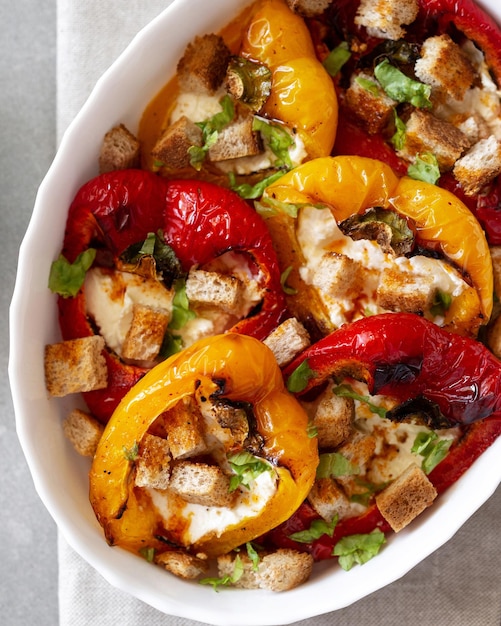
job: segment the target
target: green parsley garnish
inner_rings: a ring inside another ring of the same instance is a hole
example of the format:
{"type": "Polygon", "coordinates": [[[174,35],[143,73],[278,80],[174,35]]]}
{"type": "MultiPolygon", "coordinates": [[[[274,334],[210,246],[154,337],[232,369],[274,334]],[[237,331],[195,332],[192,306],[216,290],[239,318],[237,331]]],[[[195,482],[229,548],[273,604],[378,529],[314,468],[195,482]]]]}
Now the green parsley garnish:
{"type": "Polygon", "coordinates": [[[277,159],[273,165],[278,168],[292,169],[293,166],[290,157],[289,148],[295,144],[294,139],[288,131],[284,128],[275,124],[270,123],[259,117],[254,117],[252,129],[261,133],[264,140],[277,159]]]}
{"type": "Polygon", "coordinates": [[[439,439],[438,435],[433,431],[419,433],[416,437],[410,452],[421,455],[423,459],[421,467],[425,474],[429,474],[447,455],[450,447],[453,441],[452,439],[439,439]]]}
{"type": "Polygon", "coordinates": [[[438,290],[437,290],[435,294],[433,303],[429,311],[435,316],[439,315],[443,315],[447,312],[450,307],[452,303],[452,294],[438,290]]]}
{"type": "Polygon", "coordinates": [[[433,106],[430,100],[431,88],[430,86],[410,78],[389,62],[388,59],[385,59],[375,67],[374,74],[387,95],[394,100],[400,103],[407,102],[417,107],[430,109],[433,106]]]}
{"type": "Polygon", "coordinates": [[[363,396],[355,392],[351,386],[347,384],[341,384],[333,388],[333,393],[338,396],[343,397],[351,398],[359,401],[365,403],[372,412],[378,415],[383,418],[386,416],[386,409],[375,404],[371,401],[370,396],[363,396]]]}
{"type": "Polygon", "coordinates": [[[57,260],[52,263],[49,276],[48,286],[51,291],[65,298],[70,297],[74,297],[79,291],[85,280],[86,273],[93,263],[96,255],[96,249],[90,248],[79,254],[72,264],[61,254],[57,260]]]}
{"type": "Polygon", "coordinates": [[[195,312],[189,308],[189,301],[186,295],[186,285],[185,280],[179,279],[174,283],[175,293],[173,300],[173,306],[172,317],[168,327],[171,329],[178,330],[184,327],[187,322],[195,318],[196,316],[195,312]]]}
{"type": "Polygon", "coordinates": [[[336,514],[330,523],[323,519],[319,519],[313,520],[309,528],[304,530],[293,533],[288,538],[300,543],[310,543],[324,535],[332,537],[338,521],[338,515],[336,514]]]}
{"type": "Polygon", "coordinates": [[[139,550],[139,554],[147,561],[151,564],[154,560],[156,550],[152,547],[144,547],[139,550]]]}
{"type": "Polygon", "coordinates": [[[356,564],[362,565],[377,555],[381,547],[385,542],[385,535],[378,529],[376,529],[368,534],[357,534],[344,537],[337,542],[332,552],[333,556],[338,556],[339,564],[344,570],[348,571],[356,564]]]}
{"type": "Polygon", "coordinates": [[[440,177],[440,171],[437,159],[432,153],[424,153],[418,155],[414,163],[409,165],[407,173],[411,178],[432,184],[436,183],[440,177]]]}
{"type": "Polygon", "coordinates": [[[392,144],[396,150],[402,150],[404,147],[406,139],[406,126],[402,119],[398,115],[396,109],[394,109],[395,132],[390,140],[392,144]]]}
{"type": "Polygon", "coordinates": [[[355,82],[368,92],[377,97],[380,96],[380,91],[378,85],[373,81],[362,76],[358,76],[355,78],[355,82]]]}
{"type": "Polygon", "coordinates": [[[323,62],[324,67],[330,76],[335,77],[339,72],[343,66],[351,57],[351,53],[347,42],[342,42],[330,52],[323,62]]]}
{"type": "Polygon", "coordinates": [[[242,576],[244,572],[244,567],[241,559],[239,555],[237,555],[234,562],[234,568],[232,573],[221,578],[215,577],[210,577],[204,578],[200,580],[200,584],[209,585],[213,587],[215,591],[218,591],[220,586],[230,586],[238,581],[242,576]]]}
{"type": "Polygon", "coordinates": [[[235,474],[230,479],[230,484],[229,491],[231,492],[235,490],[241,485],[249,489],[251,481],[255,480],[258,476],[266,471],[271,471],[271,467],[268,463],[246,451],[241,451],[227,457],[231,468],[235,474]]]}
{"type": "Polygon", "coordinates": [[[197,124],[202,130],[202,146],[191,146],[188,150],[190,157],[190,162],[191,166],[198,171],[200,170],[202,165],[209,150],[218,141],[219,132],[233,120],[235,113],[233,102],[229,95],[225,95],[220,102],[222,110],[206,120],[197,124]]]}
{"type": "Polygon", "coordinates": [[[324,453],[319,455],[319,464],[317,468],[316,475],[317,478],[325,478],[356,475],[360,473],[360,468],[356,465],[352,463],[344,456],[340,453],[336,452],[324,453]]]}
{"type": "Polygon", "coordinates": [[[285,294],[289,295],[293,295],[297,294],[297,289],[291,287],[287,285],[287,280],[293,268],[292,266],[288,266],[282,273],[280,278],[280,282],[283,290],[285,294]]]}
{"type": "Polygon", "coordinates": [[[297,393],[303,391],[307,386],[310,379],[316,377],[316,375],[310,367],[307,359],[305,359],[291,374],[288,379],[286,385],[288,390],[293,393],[297,393]]]}
{"type": "Polygon", "coordinates": [[[231,172],[228,175],[231,189],[240,195],[243,199],[251,199],[253,200],[261,197],[267,187],[284,175],[284,171],[278,171],[264,178],[253,185],[246,183],[242,183],[240,184],[236,183],[235,173],[231,172]]]}

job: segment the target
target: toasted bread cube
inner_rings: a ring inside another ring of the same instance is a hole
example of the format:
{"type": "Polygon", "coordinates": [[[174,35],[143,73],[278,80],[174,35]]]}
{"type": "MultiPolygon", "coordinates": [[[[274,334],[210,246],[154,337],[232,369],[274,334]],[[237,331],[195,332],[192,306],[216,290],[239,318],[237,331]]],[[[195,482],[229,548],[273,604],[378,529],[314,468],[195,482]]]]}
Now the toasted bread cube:
{"type": "Polygon", "coordinates": [[[332,252],[327,252],[322,257],[313,277],[313,284],[333,298],[337,298],[354,297],[359,294],[363,287],[364,281],[364,269],[362,264],[343,254],[332,252]]]}
{"type": "Polygon", "coordinates": [[[279,549],[260,557],[256,570],[253,562],[244,552],[231,553],[218,557],[218,573],[220,577],[232,576],[235,568],[235,561],[237,554],[243,567],[243,574],[232,586],[247,589],[265,589],[277,592],[290,590],[305,582],[310,577],[313,566],[313,558],[310,554],[290,549],[279,549]]]}
{"type": "Polygon", "coordinates": [[[230,477],[224,473],[220,467],[203,463],[197,463],[186,461],[181,461],[174,466],[172,471],[169,489],[178,495],[184,500],[191,503],[209,507],[231,507],[236,499],[237,491],[230,491],[230,477]]]}
{"type": "Polygon", "coordinates": [[[386,95],[374,77],[375,76],[362,72],[357,74],[352,75],[349,88],[346,90],[345,101],[349,108],[366,129],[369,134],[374,134],[382,132],[393,118],[393,113],[396,103],[393,99],[386,95]],[[373,87],[369,90],[364,81],[368,81],[373,87]]]}
{"type": "Polygon", "coordinates": [[[459,129],[449,122],[440,119],[428,112],[416,110],[411,114],[406,126],[405,144],[403,149],[398,152],[401,157],[412,161],[418,154],[431,153],[435,155],[441,172],[450,170],[461,156],[469,147],[469,140],[459,129]]]}
{"type": "Polygon", "coordinates": [[[434,300],[436,292],[436,288],[433,283],[433,277],[420,275],[415,275],[409,272],[404,272],[391,268],[386,268],[381,274],[380,282],[377,289],[376,296],[378,306],[389,311],[396,312],[412,312],[421,314],[430,310],[434,300]]]}
{"type": "Polygon", "coordinates": [[[135,484],[139,487],[144,487],[165,490],[168,486],[171,472],[170,468],[171,456],[168,441],[164,438],[148,434],[147,433],[140,444],[138,457],[136,461],[136,467],[135,484]]]}
{"type": "Polygon", "coordinates": [[[165,334],[170,319],[168,313],[163,309],[157,309],[147,306],[136,304],[133,307],[133,315],[131,325],[124,340],[122,348],[122,358],[139,361],[149,361],[153,360],[158,356],[165,334]]]}
{"type": "Polygon", "coordinates": [[[437,90],[459,101],[463,99],[467,90],[472,86],[476,76],[475,70],[467,57],[456,43],[446,34],[430,37],[424,41],[421,50],[421,56],[415,63],[415,74],[419,80],[437,90]]]}
{"type": "Polygon", "coordinates": [[[489,348],[498,359],[501,359],[501,316],[497,316],[494,320],[490,322],[488,327],[487,334],[487,344],[489,348]]]}
{"type": "Polygon", "coordinates": [[[190,166],[190,156],[189,152],[190,147],[195,146],[201,147],[203,143],[203,134],[200,127],[183,114],[179,119],[165,129],[155,144],[151,152],[152,156],[159,165],[172,169],[181,169],[190,166]]]}
{"type": "Polygon", "coordinates": [[[351,511],[351,507],[350,502],[341,485],[332,478],[317,478],[307,497],[308,502],[322,518],[330,523],[337,514],[340,520],[354,515],[351,511]]]}
{"type": "Polygon", "coordinates": [[[403,26],[411,24],[416,18],[419,10],[419,5],[417,0],[361,0],[355,19],[355,24],[365,27],[369,35],[380,38],[393,40],[397,40],[403,37],[406,31],[403,26]]]}
{"type": "Polygon", "coordinates": [[[486,121],[478,114],[473,114],[464,120],[456,125],[466,137],[472,146],[482,139],[486,139],[490,133],[489,127],[486,121]]]}
{"type": "Polygon", "coordinates": [[[105,347],[104,339],[98,334],[86,337],[52,344],[46,346],[44,360],[46,387],[51,396],[60,397],[73,393],[85,392],[105,388],[107,384],[108,373],[105,359],[102,353],[105,347]]]}
{"type": "Polygon", "coordinates": [[[223,401],[219,401],[208,398],[203,398],[199,403],[199,407],[205,421],[205,428],[208,436],[213,435],[222,443],[226,450],[232,449],[236,446],[242,446],[249,434],[249,423],[246,412],[243,408],[233,406],[223,401]]]}
{"type": "Polygon", "coordinates": [[[226,73],[227,66],[230,58],[230,52],[223,39],[219,35],[207,34],[203,36],[197,36],[194,41],[189,43],[177,67],[177,76],[181,91],[197,93],[215,93],[223,83],[226,73]]]}
{"type": "Polygon", "coordinates": [[[253,130],[253,116],[248,114],[246,115],[240,115],[232,122],[219,131],[217,141],[208,151],[208,157],[210,161],[217,162],[257,155],[262,152],[262,144],[260,139],[260,135],[253,130]]]}
{"type": "Polygon", "coordinates": [[[337,448],[337,452],[341,454],[345,457],[362,472],[365,467],[374,455],[376,448],[376,440],[374,436],[354,431],[346,441],[342,445],[337,448]]]}
{"type": "Polygon", "coordinates": [[[322,15],[330,5],[332,0],[286,0],[289,7],[292,11],[304,17],[316,17],[322,15]]]}
{"type": "Polygon", "coordinates": [[[174,459],[183,459],[206,453],[208,449],[204,436],[204,429],[203,418],[195,402],[192,398],[186,398],[177,403],[173,408],[168,411],[166,419],[169,446],[171,454],[174,459]]]}
{"type": "Polygon", "coordinates": [[[89,414],[79,409],[73,409],[63,422],[63,431],[65,435],[72,444],[74,448],[80,455],[85,456],[93,457],[103,432],[104,426],[89,414]]]}
{"type": "Polygon", "coordinates": [[[476,195],[488,184],[501,173],[501,142],[496,139],[493,134],[486,139],[481,140],[474,145],[469,152],[468,152],[456,162],[453,171],[453,175],[461,185],[466,195],[476,195]]]}
{"type": "Polygon", "coordinates": [[[216,272],[210,272],[202,270],[191,270],[186,281],[186,295],[191,305],[203,305],[221,309],[229,313],[237,313],[240,307],[240,298],[242,294],[242,283],[236,276],[220,274],[216,272]]]}
{"type": "Polygon", "coordinates": [[[308,332],[300,322],[295,318],[288,318],[266,337],[263,342],[273,352],[278,364],[282,368],[288,364],[300,353],[310,345],[310,338],[308,332]]]}
{"type": "Polygon", "coordinates": [[[432,504],[437,495],[437,491],[424,472],[416,464],[412,464],[394,481],[387,487],[376,495],[376,503],[379,510],[395,532],[399,532],[428,507],[432,504]]]}
{"type": "Polygon", "coordinates": [[[494,292],[501,302],[501,246],[491,246],[490,249],[491,258],[492,262],[494,283],[494,292]]]}
{"type": "Polygon", "coordinates": [[[203,574],[207,573],[209,569],[209,564],[207,559],[203,559],[188,553],[176,550],[172,550],[160,554],[154,557],[154,562],[173,574],[183,579],[190,580],[196,579],[203,574]]]}
{"type": "Polygon", "coordinates": [[[327,389],[322,395],[316,409],[312,422],[317,431],[319,449],[336,448],[348,439],[352,433],[353,429],[353,423],[355,415],[354,399],[341,397],[334,394],[331,389],[327,389]]]}
{"type": "Polygon", "coordinates": [[[122,124],[120,124],[109,131],[105,134],[101,148],[99,158],[99,173],[105,173],[111,171],[139,167],[140,163],[140,144],[136,137],[122,124]]]}

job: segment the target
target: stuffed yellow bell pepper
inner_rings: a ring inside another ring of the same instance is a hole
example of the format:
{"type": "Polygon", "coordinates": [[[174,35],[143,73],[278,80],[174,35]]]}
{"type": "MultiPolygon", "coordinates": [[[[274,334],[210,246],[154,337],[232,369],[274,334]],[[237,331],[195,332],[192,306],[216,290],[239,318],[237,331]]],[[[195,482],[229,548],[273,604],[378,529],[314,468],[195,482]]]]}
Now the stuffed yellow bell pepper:
{"type": "Polygon", "coordinates": [[[248,542],[287,519],[301,504],[313,484],[318,460],[316,439],[307,435],[308,418],[302,407],[284,387],[281,373],[271,352],[264,344],[251,337],[229,333],[200,341],[157,366],[145,375],[122,400],[109,422],[98,447],[90,473],[90,501],[109,543],[136,552],[149,548],[161,552],[174,548],[215,556],[248,542]],[[150,461],[149,473],[161,473],[166,484],[160,485],[151,477],[146,485],[139,477],[143,466],[150,461]],[[157,442],[154,448],[147,449],[152,438],[157,442]],[[164,450],[160,459],[157,450],[164,450]]]}
{"type": "MultiPolygon", "coordinates": [[[[347,249],[349,238],[344,235],[357,234],[358,239],[377,239],[382,231],[364,222],[387,223],[382,226],[391,232],[391,246],[406,230],[409,243],[405,251],[396,253],[394,249],[378,258],[360,281],[367,285],[378,263],[386,278],[391,275],[395,286],[395,303],[382,308],[387,310],[417,312],[429,317],[435,316],[441,325],[458,334],[475,335],[480,326],[489,320],[493,304],[493,277],[489,248],[482,228],[467,207],[451,193],[433,185],[406,177],[398,178],[389,166],[377,160],[354,156],[340,156],[315,159],[294,169],[266,189],[262,204],[281,261],[282,269],[289,268],[287,282],[290,288],[289,304],[295,314],[303,319],[313,314],[321,334],[325,334],[338,325],[333,321],[325,301],[318,298],[313,280],[305,285],[305,234],[298,233],[302,212],[309,208],[311,220],[308,226],[311,236],[316,237],[317,248],[325,244],[325,253],[333,256],[347,249]],[[405,309],[405,302],[415,297],[425,282],[429,285],[427,295],[430,311],[405,309]],[[317,233],[326,227],[326,220],[320,217],[319,205],[327,209],[331,220],[341,228],[342,234],[317,233]],[[409,283],[413,272],[420,274],[420,280],[409,283]],[[446,277],[445,285],[436,282],[439,275],[446,277]]],[[[380,311],[366,306],[366,310],[351,311],[349,320],[380,311]]],[[[361,290],[343,294],[344,299],[360,300],[361,290]]],[[[368,255],[368,244],[364,243],[363,252],[347,252],[347,256],[368,255]]],[[[381,283],[375,289],[379,297],[383,291],[381,283]]],[[[392,294],[385,293],[386,300],[391,300],[392,294]]]]}

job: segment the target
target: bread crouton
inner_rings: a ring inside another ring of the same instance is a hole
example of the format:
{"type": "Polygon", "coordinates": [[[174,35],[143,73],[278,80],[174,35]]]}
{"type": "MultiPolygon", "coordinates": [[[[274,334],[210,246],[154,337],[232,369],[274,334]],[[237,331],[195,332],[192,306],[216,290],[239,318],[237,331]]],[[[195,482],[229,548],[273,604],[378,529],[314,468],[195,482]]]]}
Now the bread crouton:
{"type": "Polygon", "coordinates": [[[170,319],[168,313],[163,309],[157,309],[147,306],[137,304],[133,305],[132,321],[122,346],[122,358],[138,361],[152,361],[158,356],[165,334],[170,319]]]}
{"type": "Polygon", "coordinates": [[[330,5],[332,0],[286,0],[289,7],[292,11],[304,17],[316,17],[322,15],[330,5]]]}
{"type": "Polygon", "coordinates": [[[393,99],[386,95],[374,77],[366,73],[362,72],[357,74],[353,74],[351,78],[350,85],[345,93],[345,101],[347,105],[369,134],[376,134],[382,132],[393,118],[393,113],[396,103],[393,99]]]}
{"type": "Polygon", "coordinates": [[[429,310],[433,304],[436,292],[436,288],[433,282],[433,277],[428,275],[415,275],[409,272],[404,272],[390,267],[383,270],[381,274],[380,281],[376,291],[376,299],[378,306],[386,310],[394,312],[411,312],[421,314],[429,310]]]}
{"type": "Polygon", "coordinates": [[[438,118],[428,112],[414,109],[406,124],[405,143],[403,149],[399,151],[399,156],[412,162],[418,154],[431,153],[435,155],[441,172],[450,170],[470,144],[468,139],[459,129],[449,122],[438,118]]]}
{"type": "Polygon", "coordinates": [[[314,413],[313,424],[317,431],[319,449],[336,448],[348,439],[352,433],[355,414],[355,408],[353,399],[335,395],[329,387],[322,395],[314,413]]]}
{"type": "Polygon", "coordinates": [[[196,306],[208,306],[212,308],[219,308],[229,313],[238,313],[243,286],[241,281],[236,276],[220,274],[216,272],[210,272],[202,270],[191,270],[186,281],[186,295],[191,305],[196,306]]]}
{"type": "Polygon", "coordinates": [[[332,252],[328,252],[323,255],[313,276],[313,284],[318,288],[333,298],[355,297],[363,289],[364,281],[364,268],[362,264],[343,254],[332,252]]]}
{"type": "Polygon", "coordinates": [[[488,326],[486,341],[489,348],[498,359],[501,359],[501,316],[497,316],[488,326]]]}
{"type": "Polygon", "coordinates": [[[418,0],[361,0],[355,19],[355,24],[365,27],[369,35],[380,38],[393,40],[397,40],[404,37],[406,30],[402,27],[410,24],[416,19],[419,8],[418,0]]]}
{"type": "Polygon", "coordinates": [[[138,456],[136,460],[136,467],[135,484],[140,487],[145,487],[164,490],[168,487],[170,476],[170,466],[171,456],[168,441],[164,438],[156,436],[150,434],[146,434],[139,447],[138,456]]]}
{"type": "Polygon", "coordinates": [[[467,153],[456,162],[453,170],[453,174],[456,179],[461,185],[466,195],[476,195],[497,176],[501,173],[501,142],[496,139],[493,134],[486,139],[481,140],[474,145],[467,153]]]}
{"type": "Polygon", "coordinates": [[[313,558],[310,554],[290,549],[279,549],[261,556],[256,567],[247,554],[241,552],[228,554],[218,557],[218,573],[220,577],[233,576],[235,569],[235,560],[238,556],[243,567],[243,572],[240,578],[231,584],[232,586],[247,589],[265,589],[277,592],[290,590],[305,582],[310,577],[313,566],[313,558]]]}
{"type": "Polygon", "coordinates": [[[201,128],[187,117],[183,115],[171,125],[166,128],[157,141],[154,146],[151,153],[155,161],[158,165],[172,169],[181,169],[190,166],[190,156],[189,152],[190,147],[195,146],[201,147],[203,143],[203,134],[201,128]]]}
{"type": "Polygon", "coordinates": [[[333,520],[336,515],[341,519],[353,516],[350,501],[340,484],[332,478],[317,478],[307,497],[309,503],[322,518],[329,522],[333,520]]]}
{"type": "Polygon", "coordinates": [[[394,481],[387,487],[376,495],[376,503],[379,510],[395,532],[399,532],[432,503],[437,495],[437,491],[419,466],[412,464],[394,481]]]}
{"type": "Polygon", "coordinates": [[[192,580],[208,572],[209,568],[208,560],[181,551],[173,550],[159,554],[154,557],[154,562],[173,574],[183,579],[192,580]]]}
{"type": "Polygon", "coordinates": [[[107,387],[107,378],[108,378],[106,362],[102,352],[106,346],[104,340],[99,334],[85,337],[45,346],[44,362],[46,386],[50,395],[56,397],[62,397],[72,393],[86,392],[107,387]]]}
{"type": "Polygon", "coordinates": [[[249,434],[249,422],[245,410],[239,407],[233,406],[223,401],[219,401],[208,398],[204,398],[199,400],[199,407],[205,421],[206,435],[206,440],[212,435],[218,438],[226,450],[229,450],[239,446],[242,446],[249,434]]]}
{"type": "Polygon", "coordinates": [[[248,114],[240,115],[218,132],[218,137],[216,143],[208,150],[208,159],[213,162],[218,162],[257,155],[262,152],[262,144],[259,133],[256,133],[253,129],[253,116],[248,114]]]}
{"type": "Polygon", "coordinates": [[[439,92],[459,101],[463,99],[466,92],[472,85],[476,76],[475,70],[467,57],[456,43],[446,34],[430,37],[425,40],[421,48],[421,57],[416,61],[414,69],[417,78],[439,92]]]}
{"type": "Polygon", "coordinates": [[[230,477],[224,473],[220,467],[203,463],[197,463],[186,461],[180,461],[173,468],[169,485],[169,490],[177,494],[184,500],[191,503],[209,507],[231,507],[236,499],[238,491],[230,491],[230,477]]]}
{"type": "Polygon", "coordinates": [[[167,412],[165,422],[167,426],[168,440],[171,454],[174,459],[183,459],[199,455],[204,453],[208,450],[204,435],[204,429],[203,418],[193,398],[189,397],[180,401],[172,408],[167,412]]]}
{"type": "Polygon", "coordinates": [[[196,93],[215,93],[219,87],[223,84],[230,55],[230,51],[221,36],[213,34],[207,34],[203,36],[197,36],[187,47],[177,66],[177,74],[179,85],[181,91],[196,93]]]}
{"type": "Polygon", "coordinates": [[[93,457],[100,439],[104,430],[104,426],[89,414],[79,409],[73,409],[63,422],[63,431],[65,435],[72,444],[74,448],[80,455],[85,456],[93,457]]]}
{"type": "Polygon", "coordinates": [[[308,332],[300,322],[295,318],[288,318],[266,337],[262,342],[268,346],[273,353],[276,359],[278,364],[281,368],[287,365],[300,353],[310,345],[310,338],[308,332]]]}
{"type": "Polygon", "coordinates": [[[458,129],[465,135],[472,146],[479,141],[488,137],[490,133],[489,127],[486,121],[479,114],[473,114],[461,122],[456,124],[458,129]]]}
{"type": "Polygon", "coordinates": [[[101,148],[99,158],[99,173],[104,173],[116,170],[132,168],[136,168],[140,166],[140,144],[136,137],[122,124],[120,124],[109,131],[105,134],[101,148]]]}
{"type": "Polygon", "coordinates": [[[501,246],[490,246],[490,251],[493,269],[494,287],[494,292],[501,302],[501,246]]]}

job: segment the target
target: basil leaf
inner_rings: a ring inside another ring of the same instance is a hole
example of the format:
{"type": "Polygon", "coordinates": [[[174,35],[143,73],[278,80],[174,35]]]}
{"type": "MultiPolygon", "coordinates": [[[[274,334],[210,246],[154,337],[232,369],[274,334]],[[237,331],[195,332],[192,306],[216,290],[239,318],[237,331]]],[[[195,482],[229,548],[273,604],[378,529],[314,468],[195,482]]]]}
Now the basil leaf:
{"type": "Polygon", "coordinates": [[[306,388],[310,379],[315,378],[316,375],[310,367],[307,359],[305,359],[291,374],[288,379],[286,385],[288,390],[293,393],[301,392],[306,388]]]}
{"type": "Polygon", "coordinates": [[[247,542],[246,545],[247,554],[252,563],[252,567],[253,571],[257,572],[259,568],[260,557],[259,557],[258,553],[253,546],[251,542],[247,542]]]}
{"type": "Polygon", "coordinates": [[[217,142],[219,132],[233,120],[235,113],[233,101],[229,95],[225,95],[220,102],[222,110],[206,120],[197,124],[202,130],[202,146],[191,146],[188,150],[190,157],[190,165],[199,172],[207,153],[212,146],[217,142]]]}
{"type": "Polygon", "coordinates": [[[195,312],[190,309],[189,302],[186,293],[186,284],[183,279],[179,279],[174,283],[175,294],[173,300],[173,306],[172,317],[168,327],[171,329],[178,330],[184,327],[187,322],[195,318],[196,316],[195,312]]]}
{"type": "Polygon", "coordinates": [[[183,349],[183,341],[182,337],[173,334],[167,331],[164,336],[161,347],[159,351],[159,356],[164,359],[169,357],[179,352],[183,349]]]}
{"type": "Polygon", "coordinates": [[[373,81],[368,79],[361,76],[355,77],[355,82],[368,92],[377,97],[379,97],[380,93],[378,85],[373,81]]]}
{"type": "Polygon", "coordinates": [[[147,562],[152,563],[154,560],[156,550],[152,547],[144,547],[139,550],[139,553],[147,562]]]}
{"type": "Polygon", "coordinates": [[[438,290],[437,290],[435,294],[432,306],[430,308],[430,312],[434,315],[443,315],[447,312],[450,307],[452,303],[452,294],[438,290]]]}
{"type": "Polygon", "coordinates": [[[235,490],[241,485],[249,489],[251,481],[255,480],[258,476],[266,471],[271,471],[271,467],[268,463],[246,451],[243,451],[230,455],[228,459],[231,469],[236,473],[230,479],[230,492],[235,490]]]}
{"type": "Polygon", "coordinates": [[[339,72],[343,66],[351,57],[351,53],[347,42],[342,42],[330,52],[323,62],[324,67],[330,76],[335,77],[339,72]]]}
{"type": "Polygon", "coordinates": [[[261,202],[255,202],[254,204],[257,212],[264,218],[274,216],[281,212],[293,218],[297,218],[300,206],[295,204],[282,202],[268,196],[263,198],[261,202]]]}
{"type": "Polygon", "coordinates": [[[437,159],[432,153],[424,153],[417,156],[415,163],[409,165],[407,173],[411,178],[432,184],[436,183],[440,177],[440,171],[437,159]]]}
{"type": "Polygon", "coordinates": [[[96,255],[96,250],[91,247],[77,256],[72,264],[61,254],[57,260],[52,263],[49,276],[48,286],[51,291],[65,298],[76,296],[83,284],[85,280],[86,273],[93,263],[96,255]]]}
{"type": "Polygon", "coordinates": [[[237,555],[234,562],[234,568],[232,574],[220,578],[216,577],[209,577],[200,579],[199,583],[205,585],[211,585],[217,592],[221,586],[229,586],[237,582],[242,576],[244,572],[243,564],[239,555],[237,555]]]}
{"type": "Polygon", "coordinates": [[[259,117],[254,117],[252,128],[256,131],[260,132],[265,142],[277,158],[273,166],[278,168],[282,167],[288,170],[293,168],[289,153],[289,148],[295,144],[294,140],[290,133],[284,128],[278,125],[270,123],[259,117]]]}
{"type": "Polygon", "coordinates": [[[352,463],[344,456],[340,453],[334,452],[332,453],[324,453],[319,455],[319,464],[317,468],[316,475],[317,478],[325,478],[356,475],[360,473],[360,468],[356,465],[352,463]]]}
{"type": "Polygon", "coordinates": [[[368,534],[357,534],[344,537],[337,542],[332,552],[332,556],[338,556],[340,565],[344,570],[348,571],[356,564],[362,565],[377,555],[381,547],[386,541],[384,534],[378,529],[376,529],[368,534]]]}
{"type": "Polygon", "coordinates": [[[375,67],[374,74],[387,95],[394,100],[401,103],[406,102],[420,108],[431,108],[432,104],[429,98],[431,93],[431,86],[425,84],[410,78],[389,62],[388,59],[385,59],[375,67]]]}
{"type": "Polygon", "coordinates": [[[342,384],[333,388],[333,393],[338,396],[350,398],[365,403],[372,412],[378,415],[383,418],[386,417],[386,409],[375,404],[370,401],[370,396],[363,396],[355,392],[351,386],[347,384],[342,384]]]}
{"type": "Polygon", "coordinates": [[[139,452],[139,447],[138,442],[135,442],[131,448],[129,449],[124,446],[123,447],[123,453],[126,460],[130,461],[134,461],[138,458],[139,452]]]}
{"type": "Polygon", "coordinates": [[[293,533],[287,537],[299,543],[310,543],[324,535],[332,537],[338,521],[338,515],[336,514],[330,523],[323,519],[317,519],[313,520],[309,528],[304,530],[293,533]]]}
{"type": "Polygon", "coordinates": [[[406,140],[406,125],[398,115],[395,108],[394,110],[395,132],[390,140],[392,144],[396,150],[401,150],[404,148],[406,140]]]}
{"type": "Polygon", "coordinates": [[[419,433],[418,432],[410,452],[421,455],[423,459],[421,467],[425,474],[429,474],[447,455],[453,439],[442,439],[438,440],[438,435],[433,431],[423,431],[419,433]]]}
{"type": "Polygon", "coordinates": [[[237,184],[235,175],[232,171],[228,175],[230,183],[230,188],[237,193],[244,199],[256,199],[261,197],[267,187],[284,175],[284,171],[278,171],[264,178],[253,185],[246,183],[237,184]]]}
{"type": "Polygon", "coordinates": [[[283,290],[285,294],[290,295],[294,295],[298,293],[297,289],[290,287],[286,284],[289,276],[293,268],[292,266],[288,266],[282,273],[280,278],[280,282],[283,290]]]}

